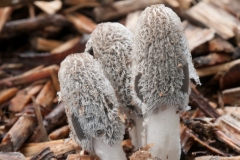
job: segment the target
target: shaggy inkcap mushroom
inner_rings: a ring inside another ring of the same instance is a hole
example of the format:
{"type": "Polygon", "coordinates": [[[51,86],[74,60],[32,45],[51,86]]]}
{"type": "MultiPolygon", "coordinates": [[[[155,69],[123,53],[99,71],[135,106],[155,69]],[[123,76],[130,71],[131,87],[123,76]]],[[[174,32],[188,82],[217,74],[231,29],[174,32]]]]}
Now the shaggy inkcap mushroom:
{"type": "Polygon", "coordinates": [[[196,83],[200,83],[199,78],[193,66],[191,56],[188,47],[188,43],[179,18],[171,9],[166,7],[163,5],[153,5],[153,6],[146,8],[141,15],[137,24],[133,48],[133,59],[134,77],[132,81],[135,91],[138,96],[144,103],[142,110],[147,124],[146,129],[146,143],[148,144],[153,143],[154,145],[150,150],[153,156],[160,158],[162,160],[178,160],[180,157],[180,146],[179,123],[179,111],[185,110],[188,108],[189,86],[189,78],[193,78],[196,83]]]}
{"type": "MultiPolygon", "coordinates": [[[[86,46],[85,52],[89,52],[89,53],[93,52],[94,57],[100,62],[103,68],[104,72],[106,76],[109,80],[115,90],[121,105],[126,106],[133,112],[137,115],[142,115],[140,106],[133,105],[133,98],[134,96],[131,90],[130,84],[132,73],[132,59],[131,55],[133,42],[134,37],[132,32],[130,31],[124,26],[118,23],[103,23],[98,25],[91,35],[91,37],[86,46]]],[[[141,102],[140,100],[137,102],[141,102]]]]}
{"type": "Polygon", "coordinates": [[[132,87],[130,86],[132,74],[132,49],[134,34],[130,31],[124,26],[118,23],[103,23],[98,25],[91,35],[91,37],[86,46],[85,52],[92,53],[97,60],[102,64],[103,69],[106,76],[109,80],[116,92],[117,97],[119,102],[123,108],[124,111],[129,118],[135,119],[135,126],[130,132],[133,144],[137,150],[141,145],[139,140],[141,137],[140,135],[142,127],[142,120],[141,101],[133,93],[132,87]]]}
{"type": "Polygon", "coordinates": [[[119,106],[112,87],[110,83],[104,75],[100,65],[92,56],[87,53],[69,55],[61,64],[59,73],[60,91],[60,95],[61,99],[65,105],[66,112],[70,128],[72,132],[72,138],[84,149],[92,153],[97,154],[100,158],[104,160],[117,159],[121,160],[126,158],[120,144],[123,138],[124,130],[124,124],[120,120],[118,113],[118,108],[119,106]]]}

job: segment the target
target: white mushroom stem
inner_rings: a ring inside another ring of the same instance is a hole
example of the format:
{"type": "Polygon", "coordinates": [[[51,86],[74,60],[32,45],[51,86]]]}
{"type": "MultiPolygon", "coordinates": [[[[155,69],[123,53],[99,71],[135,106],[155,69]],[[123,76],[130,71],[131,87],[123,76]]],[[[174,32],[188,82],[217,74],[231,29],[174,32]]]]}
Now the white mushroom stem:
{"type": "Polygon", "coordinates": [[[100,139],[95,138],[93,141],[94,141],[94,150],[98,157],[102,160],[127,160],[126,157],[126,156],[122,148],[120,143],[118,144],[114,144],[116,145],[111,146],[107,144],[106,144],[100,139]]]}
{"type": "Polygon", "coordinates": [[[179,160],[180,158],[181,151],[180,144],[180,115],[177,111],[175,107],[169,107],[164,110],[159,109],[158,113],[155,113],[147,117],[148,122],[149,122],[147,126],[147,144],[155,144],[151,147],[149,151],[150,151],[153,157],[157,157],[161,159],[162,160],[179,160]]]}
{"type": "Polygon", "coordinates": [[[142,139],[143,135],[142,137],[143,125],[143,118],[141,117],[136,117],[138,118],[134,120],[135,124],[135,125],[129,132],[131,139],[131,141],[134,147],[134,150],[137,150],[143,147],[142,143],[142,139]]]}

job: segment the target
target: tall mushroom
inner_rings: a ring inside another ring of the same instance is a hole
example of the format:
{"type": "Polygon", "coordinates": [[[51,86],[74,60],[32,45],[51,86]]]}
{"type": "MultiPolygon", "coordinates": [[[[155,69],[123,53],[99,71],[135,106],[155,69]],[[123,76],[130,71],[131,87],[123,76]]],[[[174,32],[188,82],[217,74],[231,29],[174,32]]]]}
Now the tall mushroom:
{"type": "Polygon", "coordinates": [[[134,90],[144,104],[142,110],[144,115],[146,126],[146,143],[149,144],[153,143],[155,145],[150,150],[152,156],[160,158],[162,160],[179,160],[181,151],[180,144],[179,125],[180,123],[179,112],[188,109],[189,87],[189,78],[193,78],[198,83],[200,83],[199,78],[193,66],[191,56],[188,47],[188,43],[186,38],[179,18],[171,9],[166,7],[163,5],[153,5],[153,6],[146,8],[141,15],[137,24],[133,48],[133,59],[134,77],[132,80],[134,90]]]}
{"type": "Polygon", "coordinates": [[[142,121],[143,121],[141,109],[141,102],[136,95],[135,96],[131,86],[132,70],[132,49],[134,34],[130,31],[124,26],[118,23],[103,23],[98,25],[96,29],[92,32],[91,37],[86,46],[85,52],[92,53],[96,59],[100,62],[103,68],[104,73],[109,80],[113,87],[116,93],[119,102],[128,118],[134,119],[135,125],[131,131],[130,129],[130,135],[136,150],[141,147],[141,139],[142,121]]]}
{"type": "Polygon", "coordinates": [[[120,120],[118,111],[119,105],[113,89],[110,83],[104,75],[100,64],[88,53],[77,54],[69,55],[61,64],[59,72],[60,94],[61,99],[65,105],[66,112],[70,128],[72,133],[71,137],[85,150],[86,150],[92,154],[96,154],[103,160],[125,160],[126,157],[121,146],[121,142],[123,138],[124,131],[125,131],[123,122],[120,120]]]}

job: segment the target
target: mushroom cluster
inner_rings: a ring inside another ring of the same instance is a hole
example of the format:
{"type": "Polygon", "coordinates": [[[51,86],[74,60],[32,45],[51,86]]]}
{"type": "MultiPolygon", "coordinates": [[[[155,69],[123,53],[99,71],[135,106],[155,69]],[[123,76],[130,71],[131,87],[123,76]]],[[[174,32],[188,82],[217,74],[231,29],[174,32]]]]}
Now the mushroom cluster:
{"type": "Polygon", "coordinates": [[[124,124],[120,117],[124,113],[127,119],[131,119],[135,122],[135,126],[129,133],[136,150],[145,145],[153,143],[153,147],[150,150],[152,156],[164,160],[179,160],[181,151],[179,129],[180,119],[179,112],[188,109],[188,99],[190,92],[189,85],[190,79],[194,79],[196,83],[200,84],[199,78],[193,66],[191,55],[188,48],[188,44],[179,18],[171,9],[161,5],[154,5],[145,9],[140,17],[134,34],[119,23],[105,23],[99,24],[92,34],[86,46],[85,52],[68,56],[61,64],[59,73],[60,91],[61,99],[65,105],[67,115],[70,128],[72,133],[72,137],[82,148],[90,153],[98,155],[103,160],[124,160],[126,157],[122,149],[120,144],[123,138],[125,129],[124,124]]]}

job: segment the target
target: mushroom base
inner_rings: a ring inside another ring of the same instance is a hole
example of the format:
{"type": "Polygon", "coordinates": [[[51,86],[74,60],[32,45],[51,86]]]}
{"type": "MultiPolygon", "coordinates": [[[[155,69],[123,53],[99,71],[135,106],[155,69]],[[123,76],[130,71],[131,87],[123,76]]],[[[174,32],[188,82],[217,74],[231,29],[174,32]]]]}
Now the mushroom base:
{"type": "Polygon", "coordinates": [[[101,139],[96,139],[96,137],[93,141],[94,145],[94,150],[97,156],[102,160],[127,160],[126,157],[126,156],[122,148],[121,143],[121,142],[112,146],[109,145],[104,143],[101,139]]]}
{"type": "Polygon", "coordinates": [[[144,128],[143,127],[143,117],[136,117],[138,118],[134,119],[135,125],[129,132],[131,139],[131,141],[134,147],[134,150],[138,150],[138,149],[143,147],[142,142],[142,137],[143,139],[142,133],[144,128]]]}
{"type": "Polygon", "coordinates": [[[181,151],[180,144],[180,115],[175,107],[168,107],[163,110],[159,109],[159,111],[147,117],[148,124],[146,129],[147,135],[147,144],[155,144],[149,149],[150,153],[151,151],[152,157],[157,157],[161,159],[162,160],[179,160],[180,158],[181,151]]]}

